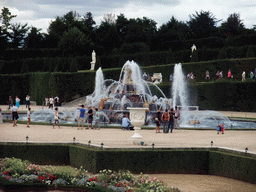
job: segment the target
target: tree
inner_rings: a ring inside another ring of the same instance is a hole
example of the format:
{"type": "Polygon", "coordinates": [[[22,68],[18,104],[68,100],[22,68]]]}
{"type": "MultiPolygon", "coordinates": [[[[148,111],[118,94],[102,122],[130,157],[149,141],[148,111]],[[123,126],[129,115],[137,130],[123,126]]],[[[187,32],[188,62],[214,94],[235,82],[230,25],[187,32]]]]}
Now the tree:
{"type": "Polygon", "coordinates": [[[42,29],[37,29],[36,27],[32,27],[30,32],[28,34],[26,38],[25,39],[25,47],[28,48],[34,48],[32,49],[40,48],[42,47],[42,43],[44,39],[43,34],[40,33],[40,30],[42,29]]]}
{"type": "Polygon", "coordinates": [[[22,25],[17,23],[13,24],[11,24],[10,28],[10,32],[8,32],[8,36],[10,39],[11,43],[10,43],[12,48],[17,48],[21,46],[23,47],[25,38],[26,35],[28,30],[29,30],[29,27],[27,27],[27,24],[22,25]]]}
{"type": "Polygon", "coordinates": [[[116,23],[116,28],[117,34],[120,40],[120,44],[122,45],[124,43],[125,37],[127,34],[129,23],[130,23],[128,19],[126,18],[125,18],[124,14],[119,14],[121,15],[117,16],[116,23]]]}
{"type": "Polygon", "coordinates": [[[12,15],[8,8],[4,7],[0,10],[2,11],[0,17],[0,21],[2,24],[0,27],[0,55],[2,55],[4,51],[5,51],[8,46],[8,30],[10,27],[10,22],[14,17],[15,19],[16,15],[12,15]]]}
{"type": "Polygon", "coordinates": [[[114,24],[111,24],[107,22],[102,22],[100,26],[96,28],[96,42],[95,42],[98,46],[97,50],[98,50],[99,54],[111,54],[111,53],[113,49],[118,47],[119,44],[118,37],[115,26],[114,24]]]}
{"type": "Polygon", "coordinates": [[[0,10],[2,10],[0,17],[0,21],[2,22],[2,27],[1,27],[3,31],[3,33],[7,34],[8,32],[8,30],[11,24],[10,23],[11,20],[17,16],[18,15],[11,15],[11,13],[8,8],[4,7],[0,10]]]}
{"type": "Polygon", "coordinates": [[[207,38],[208,37],[213,36],[217,33],[217,29],[216,25],[218,21],[212,13],[208,11],[201,11],[200,13],[196,12],[196,14],[189,15],[190,19],[191,20],[187,22],[188,28],[189,26],[190,37],[193,39],[207,38]]]}
{"type": "Polygon", "coordinates": [[[57,17],[55,21],[52,21],[48,29],[49,37],[51,40],[55,42],[54,46],[57,47],[58,47],[59,42],[64,33],[71,29],[75,27],[84,33],[87,32],[86,27],[86,25],[84,25],[84,19],[81,18],[79,14],[74,11],[71,11],[61,17],[57,17]]]}
{"type": "Polygon", "coordinates": [[[241,34],[241,33],[244,28],[244,24],[243,24],[241,19],[240,18],[240,14],[236,13],[232,13],[234,14],[230,14],[226,21],[222,23],[220,28],[221,28],[222,31],[225,35],[227,37],[233,36],[241,34]]]}
{"type": "Polygon", "coordinates": [[[187,25],[183,22],[180,22],[172,16],[172,18],[166,23],[161,26],[160,27],[157,33],[156,38],[157,38],[156,42],[157,46],[157,50],[168,50],[171,46],[172,50],[178,50],[183,49],[183,45],[182,43],[187,37],[188,33],[188,29],[187,25]]]}
{"type": "Polygon", "coordinates": [[[64,56],[72,56],[83,55],[87,50],[89,51],[92,46],[92,41],[81,32],[78,28],[74,27],[69,30],[65,32],[64,32],[60,39],[59,45],[58,45],[59,47],[62,51],[64,56]]]}

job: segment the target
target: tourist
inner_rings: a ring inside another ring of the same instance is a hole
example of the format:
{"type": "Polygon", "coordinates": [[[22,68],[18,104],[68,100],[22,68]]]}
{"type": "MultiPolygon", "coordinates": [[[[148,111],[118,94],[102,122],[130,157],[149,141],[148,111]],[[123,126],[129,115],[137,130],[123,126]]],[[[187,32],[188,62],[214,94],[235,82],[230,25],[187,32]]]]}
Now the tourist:
{"type": "Polygon", "coordinates": [[[91,110],[91,106],[88,107],[88,113],[87,111],[88,117],[88,125],[87,129],[89,129],[90,128],[90,124],[91,125],[91,129],[93,129],[93,123],[92,125],[93,119],[93,115],[94,113],[92,109],[91,110]]]}
{"type": "Polygon", "coordinates": [[[54,101],[53,97],[50,97],[49,100],[49,108],[52,108],[52,110],[54,105],[54,101]]]}
{"type": "Polygon", "coordinates": [[[245,81],[246,74],[244,70],[242,73],[242,81],[245,81]]]}
{"type": "Polygon", "coordinates": [[[17,95],[15,101],[16,99],[16,107],[18,107],[19,109],[20,105],[20,99],[18,97],[17,95]]]}
{"type": "Polygon", "coordinates": [[[174,116],[174,125],[175,129],[179,129],[180,128],[179,125],[180,116],[180,112],[177,106],[175,107],[174,116]]]}
{"type": "Polygon", "coordinates": [[[254,74],[251,70],[250,74],[250,78],[253,79],[254,78],[254,74]]]}
{"type": "Polygon", "coordinates": [[[30,106],[30,96],[28,94],[25,99],[26,101],[26,108],[29,108],[30,106]]]}
{"type": "Polygon", "coordinates": [[[57,122],[58,127],[61,128],[59,124],[59,118],[58,109],[56,106],[55,111],[54,119],[53,130],[57,122]]]}
{"type": "Polygon", "coordinates": [[[171,73],[169,79],[171,83],[173,80],[173,74],[171,73]]]}
{"type": "Polygon", "coordinates": [[[144,72],[143,77],[143,78],[146,82],[147,79],[147,75],[146,72],[144,72]]]}
{"type": "Polygon", "coordinates": [[[1,108],[0,109],[0,124],[4,123],[3,122],[3,118],[1,108]]]}
{"type": "Polygon", "coordinates": [[[54,100],[56,104],[56,106],[59,106],[59,97],[57,96],[53,98],[55,99],[54,100]]]}
{"type": "Polygon", "coordinates": [[[125,116],[127,115],[123,115],[122,122],[122,130],[129,130],[130,122],[130,120],[125,116]]]}
{"type": "Polygon", "coordinates": [[[219,79],[223,78],[223,71],[220,71],[219,74],[219,79]]]}
{"type": "Polygon", "coordinates": [[[208,82],[210,79],[210,75],[208,70],[206,72],[206,76],[205,78],[208,82]]]}
{"type": "Polygon", "coordinates": [[[45,97],[45,106],[48,106],[49,102],[49,98],[47,97],[45,97]]]}
{"type": "Polygon", "coordinates": [[[160,133],[160,127],[161,113],[161,108],[159,108],[157,113],[156,116],[155,120],[156,122],[156,133],[160,133]]]}
{"type": "Polygon", "coordinates": [[[220,72],[218,71],[217,70],[216,76],[216,80],[219,79],[220,72]]]}
{"type": "Polygon", "coordinates": [[[27,120],[28,118],[27,123],[27,127],[29,128],[30,127],[30,123],[31,117],[30,118],[31,114],[31,111],[30,113],[31,109],[32,108],[28,108],[27,115],[27,120]]]}
{"type": "Polygon", "coordinates": [[[172,133],[174,126],[174,115],[173,108],[171,108],[170,111],[169,116],[170,116],[169,120],[168,131],[170,128],[170,133],[172,133]]]}
{"type": "Polygon", "coordinates": [[[169,118],[169,116],[168,109],[165,109],[165,112],[162,114],[161,119],[163,123],[163,133],[168,133],[169,131],[168,127],[169,121],[170,116],[169,118]]]}
{"type": "Polygon", "coordinates": [[[147,74],[147,80],[150,81],[151,81],[151,79],[150,74],[147,74]]]}
{"type": "Polygon", "coordinates": [[[13,101],[12,96],[9,96],[9,98],[8,102],[7,102],[9,106],[8,110],[10,110],[13,105],[13,101]]]}
{"type": "Polygon", "coordinates": [[[231,79],[232,78],[232,74],[230,69],[229,68],[228,74],[228,78],[231,79]]]}
{"type": "Polygon", "coordinates": [[[100,122],[100,111],[99,113],[98,108],[95,108],[96,113],[95,114],[95,129],[101,130],[100,129],[100,124],[99,126],[100,122]]]}
{"type": "Polygon", "coordinates": [[[15,103],[14,102],[11,112],[11,114],[13,122],[13,126],[17,126],[17,121],[19,117],[18,116],[18,106],[17,108],[15,103]]]}
{"type": "Polygon", "coordinates": [[[81,107],[79,115],[78,126],[78,130],[80,129],[80,125],[82,122],[82,126],[81,131],[83,129],[85,120],[85,112],[84,105],[81,105],[81,107]]]}

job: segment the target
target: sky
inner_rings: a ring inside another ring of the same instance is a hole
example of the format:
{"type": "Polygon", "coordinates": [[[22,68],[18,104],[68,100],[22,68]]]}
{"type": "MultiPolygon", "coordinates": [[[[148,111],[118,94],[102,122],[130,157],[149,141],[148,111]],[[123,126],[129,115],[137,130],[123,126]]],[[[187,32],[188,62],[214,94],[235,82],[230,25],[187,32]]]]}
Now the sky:
{"type": "Polygon", "coordinates": [[[0,8],[7,7],[12,15],[17,15],[17,17],[13,19],[11,23],[29,24],[27,25],[42,29],[41,32],[46,32],[51,22],[55,20],[57,16],[61,17],[70,11],[76,11],[80,16],[84,16],[87,12],[91,12],[96,25],[100,25],[101,21],[103,20],[104,14],[115,14],[115,17],[123,13],[126,18],[141,18],[146,17],[155,21],[158,27],[168,22],[172,16],[179,21],[182,21],[186,22],[190,20],[189,16],[201,11],[208,11],[212,13],[215,18],[221,22],[226,21],[230,14],[239,13],[242,21],[246,28],[253,28],[253,25],[256,25],[256,0],[0,0],[0,8]]]}

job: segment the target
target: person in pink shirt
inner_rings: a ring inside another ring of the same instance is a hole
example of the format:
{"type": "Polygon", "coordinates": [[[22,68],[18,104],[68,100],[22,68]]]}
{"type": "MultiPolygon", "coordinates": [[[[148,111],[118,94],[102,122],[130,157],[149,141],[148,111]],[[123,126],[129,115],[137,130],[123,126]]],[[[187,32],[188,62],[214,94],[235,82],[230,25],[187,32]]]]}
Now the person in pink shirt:
{"type": "Polygon", "coordinates": [[[229,68],[228,74],[228,78],[231,78],[232,77],[231,70],[229,68]]]}

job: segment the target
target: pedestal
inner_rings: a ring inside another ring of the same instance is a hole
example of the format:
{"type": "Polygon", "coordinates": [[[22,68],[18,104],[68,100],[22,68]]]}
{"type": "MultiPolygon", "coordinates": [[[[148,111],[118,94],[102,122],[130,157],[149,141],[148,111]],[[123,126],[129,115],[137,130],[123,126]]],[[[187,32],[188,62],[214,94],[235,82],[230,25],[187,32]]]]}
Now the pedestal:
{"type": "Polygon", "coordinates": [[[141,130],[141,126],[144,124],[145,120],[145,111],[149,109],[147,108],[128,108],[126,109],[130,110],[130,118],[131,122],[134,127],[135,133],[133,136],[131,136],[132,143],[135,145],[139,145],[143,142],[144,144],[144,140],[142,136],[140,135],[139,130],[141,130]]]}
{"type": "Polygon", "coordinates": [[[94,70],[95,68],[95,62],[91,62],[91,69],[89,70],[94,70]]]}

